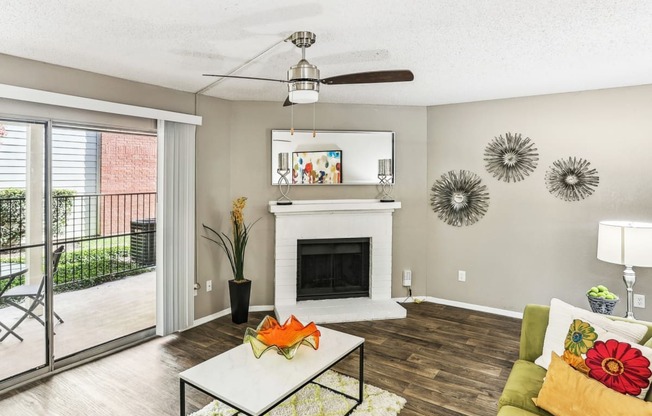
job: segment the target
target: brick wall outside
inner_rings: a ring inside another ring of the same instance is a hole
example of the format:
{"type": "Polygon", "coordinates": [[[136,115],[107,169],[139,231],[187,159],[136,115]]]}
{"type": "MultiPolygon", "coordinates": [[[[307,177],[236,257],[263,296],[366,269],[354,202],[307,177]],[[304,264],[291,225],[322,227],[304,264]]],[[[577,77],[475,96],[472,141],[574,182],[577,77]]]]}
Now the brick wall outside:
{"type": "Polygon", "coordinates": [[[101,223],[102,235],[129,233],[131,220],[156,218],[156,199],[155,194],[141,194],[156,192],[157,162],[157,152],[156,137],[117,133],[101,133],[101,144],[100,193],[104,195],[100,201],[101,223]],[[106,194],[128,194],[110,196],[106,194]]]}

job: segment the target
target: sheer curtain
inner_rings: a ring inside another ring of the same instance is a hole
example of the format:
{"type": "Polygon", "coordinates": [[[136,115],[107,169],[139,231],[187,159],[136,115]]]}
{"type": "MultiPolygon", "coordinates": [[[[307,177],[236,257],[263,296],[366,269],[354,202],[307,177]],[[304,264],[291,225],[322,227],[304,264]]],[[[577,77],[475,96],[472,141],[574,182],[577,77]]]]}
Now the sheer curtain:
{"type": "Polygon", "coordinates": [[[195,125],[158,120],[158,193],[157,216],[159,220],[157,227],[157,317],[156,334],[163,336],[190,327],[194,319],[195,234],[195,125]]]}

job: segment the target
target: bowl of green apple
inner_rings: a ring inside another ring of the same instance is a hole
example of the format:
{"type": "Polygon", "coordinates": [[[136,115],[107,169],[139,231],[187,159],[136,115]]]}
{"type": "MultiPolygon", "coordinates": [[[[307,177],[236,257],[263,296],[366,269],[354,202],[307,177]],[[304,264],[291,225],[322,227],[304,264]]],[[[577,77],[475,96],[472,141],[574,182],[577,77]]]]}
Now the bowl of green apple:
{"type": "Polygon", "coordinates": [[[610,289],[603,285],[599,285],[590,288],[586,295],[593,312],[602,314],[611,315],[616,304],[619,300],[618,296],[608,290],[610,289]]]}

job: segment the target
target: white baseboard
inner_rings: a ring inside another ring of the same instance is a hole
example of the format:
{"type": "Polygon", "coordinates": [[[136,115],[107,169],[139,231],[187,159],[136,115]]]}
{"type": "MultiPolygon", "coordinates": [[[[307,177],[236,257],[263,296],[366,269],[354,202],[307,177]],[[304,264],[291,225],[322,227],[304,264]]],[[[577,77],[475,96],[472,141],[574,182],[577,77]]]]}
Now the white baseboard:
{"type": "MultiPolygon", "coordinates": [[[[405,298],[402,297],[392,299],[399,303],[412,303],[429,302],[483,312],[515,318],[522,319],[523,313],[480,305],[456,301],[427,296],[414,296],[405,298]]],[[[230,314],[230,308],[228,308],[207,316],[198,319],[193,321],[193,325],[189,329],[195,327],[226,315],[230,314]]],[[[263,311],[274,311],[274,305],[259,305],[250,307],[250,311],[254,312],[263,311]]]]}
{"type": "MultiPolygon", "coordinates": [[[[230,307],[223,310],[207,316],[194,320],[192,325],[188,329],[198,326],[231,313],[230,307]]],[[[252,312],[265,311],[274,311],[274,305],[259,305],[257,306],[250,306],[249,310],[252,312]]]]}
{"type": "Polygon", "coordinates": [[[250,307],[250,311],[254,312],[263,311],[274,311],[274,305],[261,305],[257,306],[254,306],[250,307]]]}
{"type": "Polygon", "coordinates": [[[423,301],[472,310],[490,313],[503,316],[511,317],[519,319],[523,319],[523,313],[480,305],[456,301],[433,297],[427,296],[414,296],[407,298],[394,298],[394,300],[400,303],[419,303],[423,301]]]}

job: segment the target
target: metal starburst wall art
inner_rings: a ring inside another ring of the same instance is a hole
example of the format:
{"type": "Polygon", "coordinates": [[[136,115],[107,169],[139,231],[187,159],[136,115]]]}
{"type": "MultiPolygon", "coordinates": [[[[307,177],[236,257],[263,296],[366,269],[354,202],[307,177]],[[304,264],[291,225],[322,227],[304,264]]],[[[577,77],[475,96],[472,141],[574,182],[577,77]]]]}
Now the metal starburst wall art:
{"type": "Polygon", "coordinates": [[[508,183],[512,181],[516,182],[524,179],[537,167],[538,157],[537,149],[528,137],[524,138],[520,133],[506,133],[504,138],[502,135],[495,137],[487,146],[484,153],[487,171],[499,180],[502,180],[508,183]]]}
{"type": "Polygon", "coordinates": [[[484,216],[487,211],[489,203],[489,196],[486,185],[483,185],[479,176],[472,172],[464,170],[450,171],[442,175],[439,179],[435,181],[431,189],[431,205],[433,210],[438,216],[443,221],[450,225],[456,226],[471,225],[478,221],[484,216]]]}
{"type": "Polygon", "coordinates": [[[599,177],[596,169],[590,169],[590,162],[581,158],[571,157],[567,159],[560,159],[554,162],[545,175],[546,186],[549,192],[556,197],[568,201],[578,201],[592,195],[599,182],[599,177]]]}

